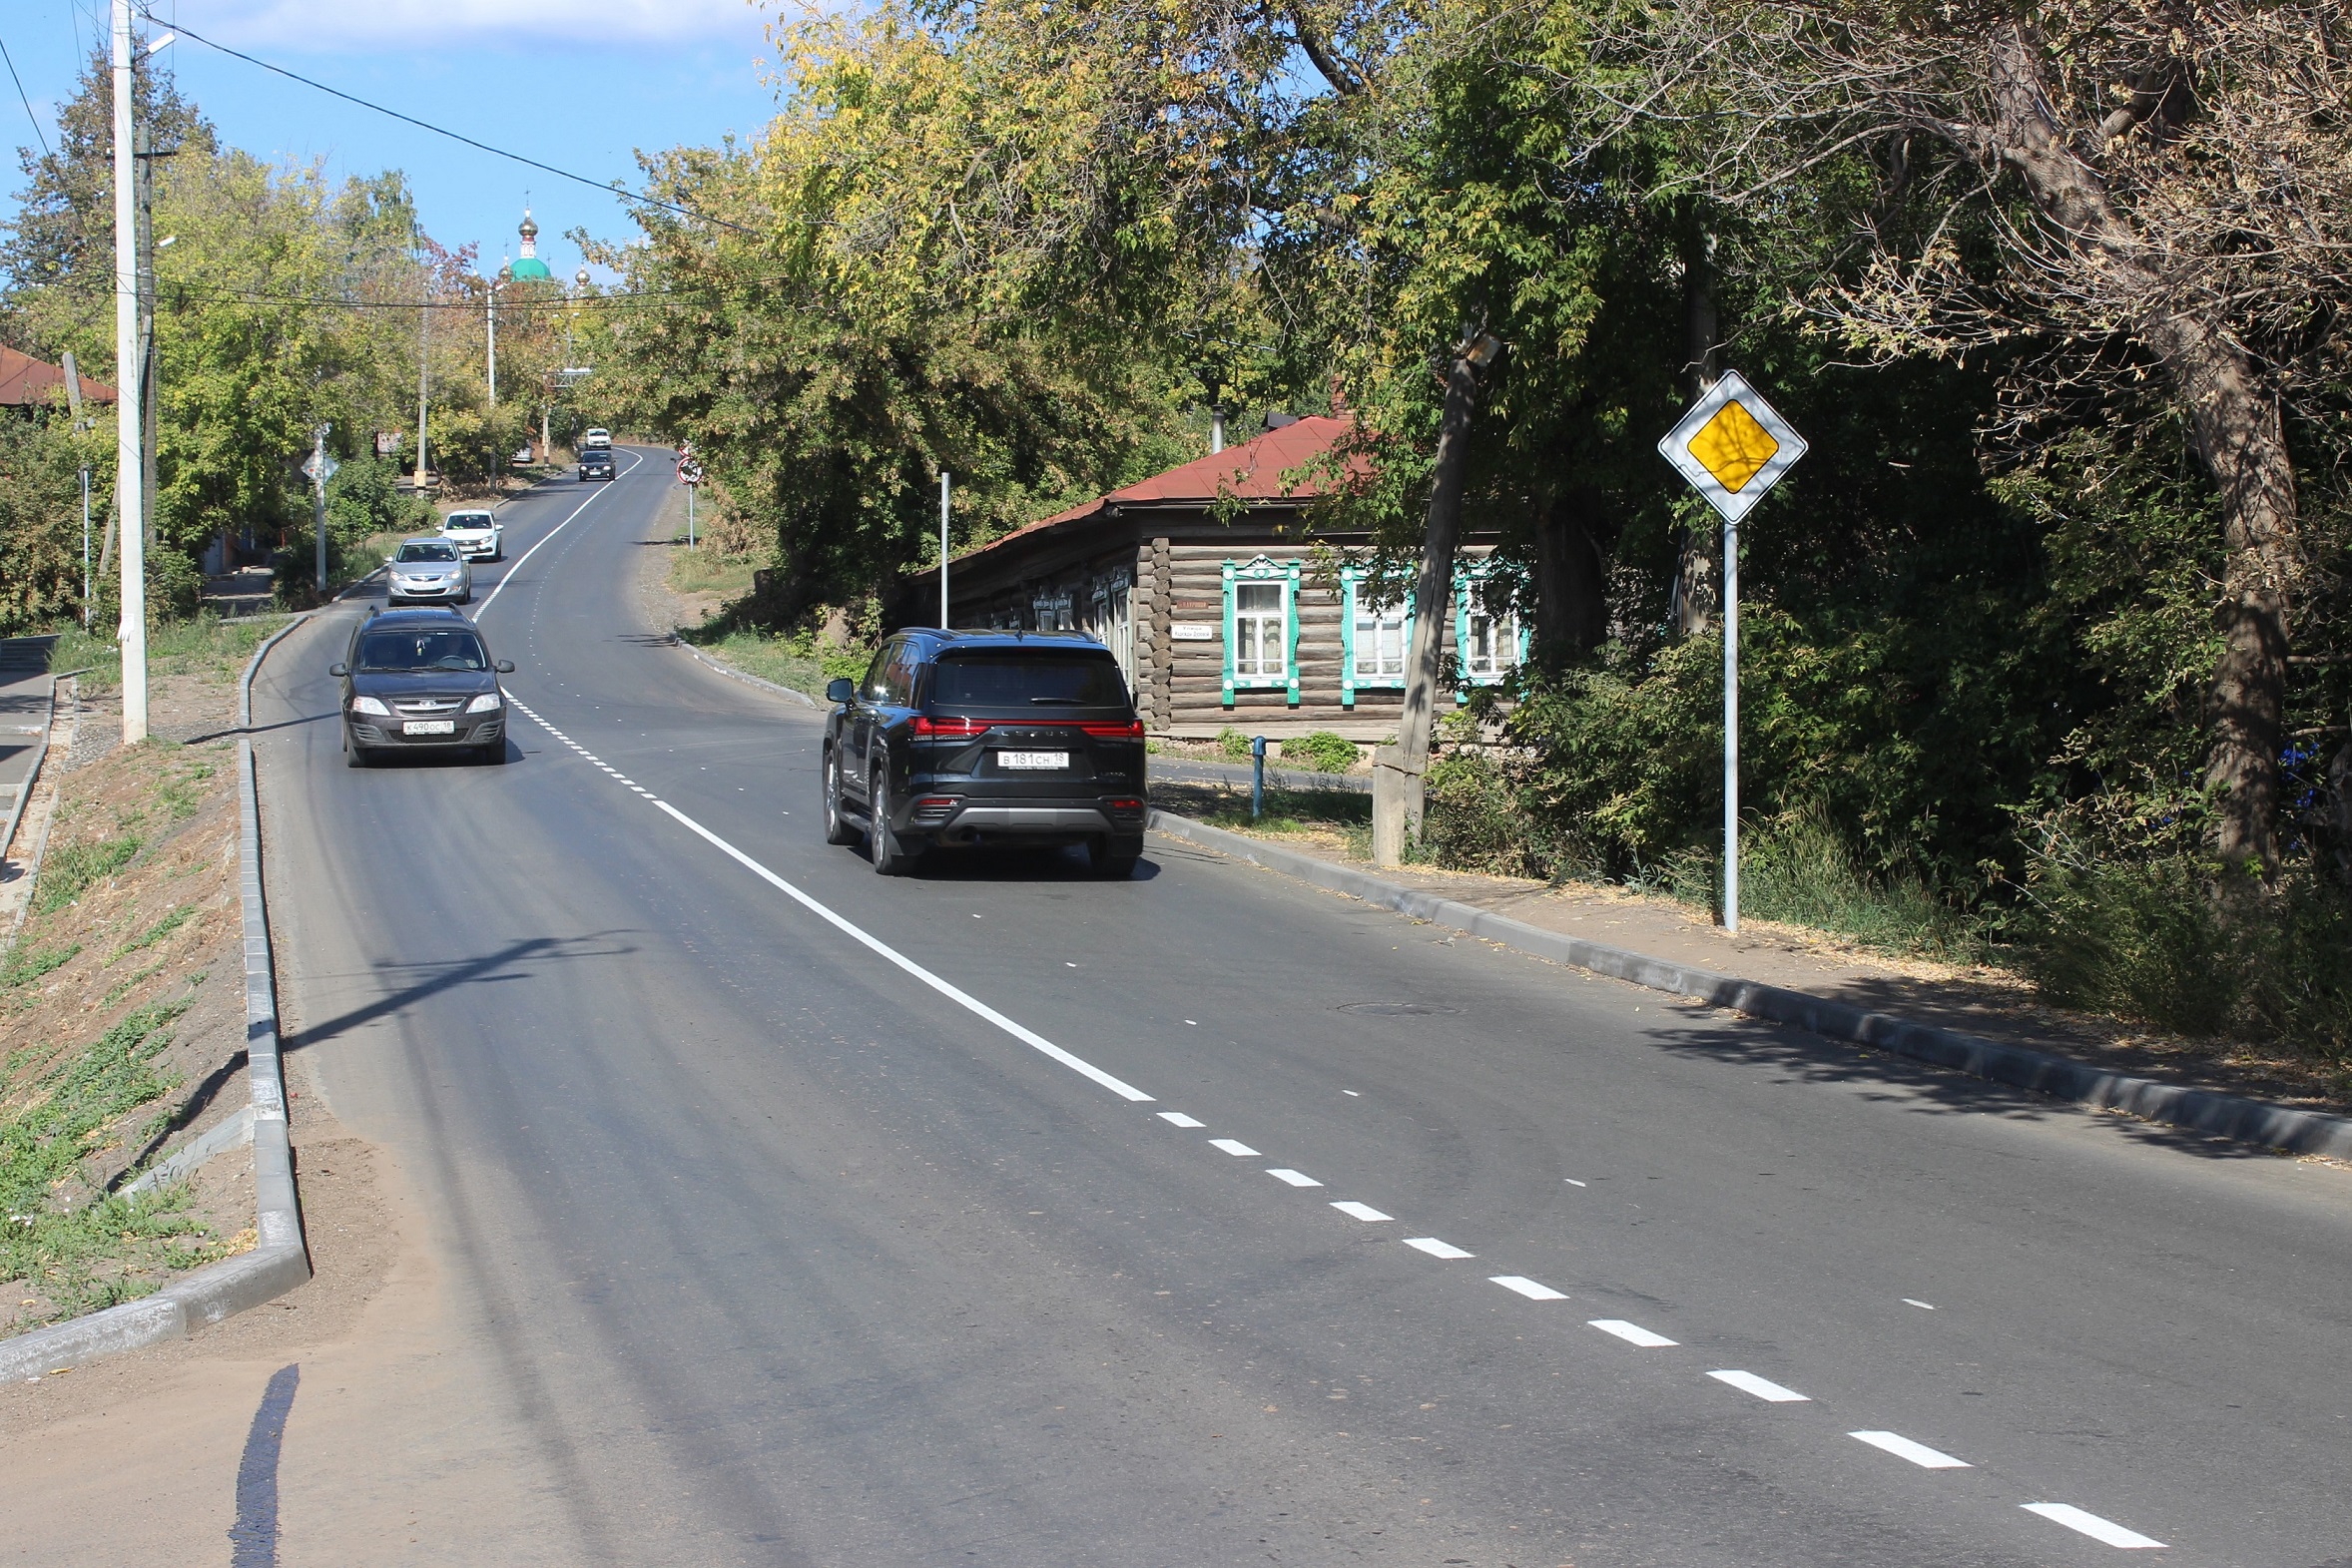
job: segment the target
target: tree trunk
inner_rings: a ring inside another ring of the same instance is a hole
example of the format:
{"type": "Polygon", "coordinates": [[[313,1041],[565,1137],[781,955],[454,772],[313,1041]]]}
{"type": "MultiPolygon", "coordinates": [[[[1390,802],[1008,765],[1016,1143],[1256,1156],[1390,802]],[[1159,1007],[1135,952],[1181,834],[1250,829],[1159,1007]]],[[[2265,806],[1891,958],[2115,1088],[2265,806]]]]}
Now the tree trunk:
{"type": "MultiPolygon", "coordinates": [[[[1692,225],[1682,247],[1682,266],[1685,357],[1680,376],[1686,403],[1693,402],[1719,377],[1717,353],[1720,325],[1715,293],[1714,235],[1692,225]]],[[[1715,601],[1710,534],[1704,527],[1682,531],[1669,616],[1677,636],[1704,635],[1715,601]]]]}
{"type": "Polygon", "coordinates": [[[1467,480],[1468,447],[1474,408],[1504,345],[1490,334],[1480,331],[1469,335],[1456,351],[1450,367],[1429,503],[1421,568],[1417,580],[1410,671],[1399,729],[1401,762],[1408,777],[1408,813],[1411,831],[1418,832],[1423,800],[1422,784],[1434,728],[1436,697],[1440,688],[1443,626],[1453,600],[1453,574],[1467,480]]]}
{"type": "Polygon", "coordinates": [[[1991,149],[2024,178],[2042,215],[2087,264],[2098,269],[2131,299],[2134,332],[2158,359],[2190,427],[2193,444],[2219,489],[2228,562],[2215,619],[2225,641],[2209,690],[2207,787],[2218,810],[2214,848],[2231,867],[2272,875],[2278,865],[2277,818],[2291,602],[2299,561],[2293,470],[2276,404],[2261,391],[2257,369],[2243,350],[2200,314],[2178,308],[2136,235],[2117,212],[2100,177],[2072,152],[2053,115],[2037,36],[2023,23],[1998,28],[1990,49],[1996,123],[1990,130],[1991,149]]]}
{"type": "Polygon", "coordinates": [[[1587,487],[1574,487],[1541,503],[1536,526],[1536,619],[1533,650],[1539,662],[1552,667],[1588,652],[1606,638],[1607,627],[1605,531],[1599,525],[1600,502],[1597,494],[1587,487]]]}

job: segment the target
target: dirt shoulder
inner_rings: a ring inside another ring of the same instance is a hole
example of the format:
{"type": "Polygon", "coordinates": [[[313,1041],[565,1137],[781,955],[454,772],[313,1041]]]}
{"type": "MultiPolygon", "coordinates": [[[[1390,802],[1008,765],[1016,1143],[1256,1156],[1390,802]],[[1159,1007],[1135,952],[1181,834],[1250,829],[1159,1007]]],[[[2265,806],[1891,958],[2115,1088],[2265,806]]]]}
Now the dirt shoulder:
{"type": "MultiPolygon", "coordinates": [[[[2041,1002],[2028,978],[1994,966],[1960,966],[1869,949],[1828,931],[1744,918],[1737,933],[1724,931],[1706,912],[1666,897],[1597,884],[1548,882],[1415,867],[1382,872],[1386,878],[1553,931],[1929,1024],[2083,1060],[2103,1069],[2257,1098],[2302,1109],[2352,1115],[2352,1076],[2277,1050],[2240,1042],[2183,1038],[2150,1031],[2116,1019],[2058,1009],[2041,1002]]],[[[1150,792],[1154,805],[1335,863],[1369,870],[1369,829],[1343,824],[1298,823],[1281,830],[1255,830],[1232,814],[1236,797],[1229,788],[1154,782],[1150,792]]]]}

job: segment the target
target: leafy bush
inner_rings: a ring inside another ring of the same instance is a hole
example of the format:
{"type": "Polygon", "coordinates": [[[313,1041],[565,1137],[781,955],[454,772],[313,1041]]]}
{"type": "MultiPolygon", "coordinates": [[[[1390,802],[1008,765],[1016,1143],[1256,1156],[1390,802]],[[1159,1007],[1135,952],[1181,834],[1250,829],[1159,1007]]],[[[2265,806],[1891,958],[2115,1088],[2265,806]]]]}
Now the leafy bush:
{"type": "Polygon", "coordinates": [[[1251,737],[1229,726],[1222,730],[1216,739],[1216,743],[1226,758],[1239,762],[1248,762],[1252,759],[1251,737]]]}
{"type": "Polygon", "coordinates": [[[1356,744],[1332,732],[1322,731],[1284,740],[1280,747],[1280,756],[1284,761],[1308,763],[1318,773],[1345,774],[1355,767],[1360,757],[1356,744]]]}

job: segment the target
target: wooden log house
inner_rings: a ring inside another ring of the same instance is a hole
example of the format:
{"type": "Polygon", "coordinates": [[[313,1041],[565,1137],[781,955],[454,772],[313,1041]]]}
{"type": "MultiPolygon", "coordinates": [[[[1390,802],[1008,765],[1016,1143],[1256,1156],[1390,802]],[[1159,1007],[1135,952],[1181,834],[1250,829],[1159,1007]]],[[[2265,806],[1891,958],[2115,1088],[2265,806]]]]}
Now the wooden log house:
{"type": "MultiPolygon", "coordinates": [[[[1151,734],[1179,739],[1212,739],[1228,727],[1279,739],[1325,729],[1366,744],[1394,739],[1405,689],[1409,604],[1376,605],[1357,577],[1370,548],[1368,535],[1310,528],[1307,507],[1324,493],[1311,482],[1285,482],[1330,451],[1349,426],[1345,418],[1309,416],[1035,523],[950,560],[948,618],[954,627],[1087,631],[1109,648],[1127,673],[1139,713],[1151,734]],[[1319,544],[1337,555],[1337,583],[1314,567],[1319,544]]],[[[1524,655],[1525,637],[1514,615],[1490,613],[1477,590],[1493,547],[1492,535],[1466,528],[1444,644],[1471,686],[1500,682],[1524,655]]],[[[903,585],[909,621],[930,619],[919,607],[936,604],[936,577],[928,574],[903,585]]]]}

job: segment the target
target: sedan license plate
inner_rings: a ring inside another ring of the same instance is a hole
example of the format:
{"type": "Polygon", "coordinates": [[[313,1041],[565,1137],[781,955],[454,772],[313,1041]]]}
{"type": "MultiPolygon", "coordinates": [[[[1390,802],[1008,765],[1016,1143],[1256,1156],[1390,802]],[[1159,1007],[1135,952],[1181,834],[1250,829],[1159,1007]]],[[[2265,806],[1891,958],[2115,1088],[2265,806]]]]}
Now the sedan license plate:
{"type": "Polygon", "coordinates": [[[997,754],[999,766],[1008,770],[1066,770],[1069,766],[1069,753],[1065,751],[1004,751],[997,754]]]}
{"type": "Polygon", "coordinates": [[[403,725],[403,734],[412,736],[425,735],[446,735],[453,734],[455,728],[454,721],[446,720],[437,721],[406,721],[403,725]]]}

